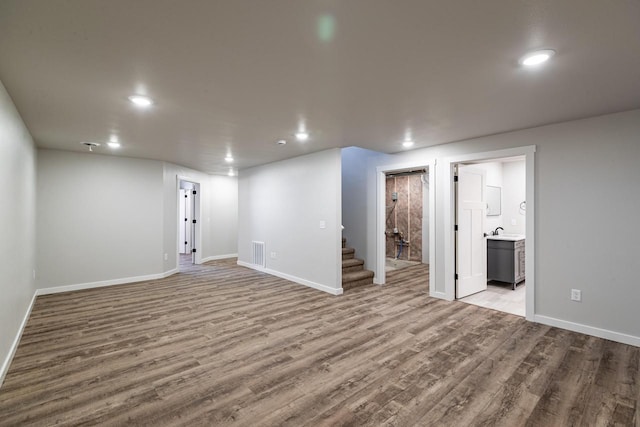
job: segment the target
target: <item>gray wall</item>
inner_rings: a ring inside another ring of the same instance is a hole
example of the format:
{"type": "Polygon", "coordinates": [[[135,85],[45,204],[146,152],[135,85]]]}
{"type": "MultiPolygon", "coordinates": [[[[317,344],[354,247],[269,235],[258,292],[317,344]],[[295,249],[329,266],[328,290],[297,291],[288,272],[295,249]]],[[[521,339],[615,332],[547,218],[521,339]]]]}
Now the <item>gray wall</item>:
{"type": "Polygon", "coordinates": [[[35,210],[36,150],[32,139],[4,86],[0,82],[0,181],[4,187],[0,195],[0,362],[2,366],[0,373],[0,383],[5,370],[12,343],[16,337],[35,290],[32,273],[35,266],[35,210]]]}
{"type": "Polygon", "coordinates": [[[151,160],[41,149],[38,158],[38,233],[37,240],[38,288],[45,288],[133,278],[170,272],[176,268],[178,211],[177,206],[177,175],[190,178],[201,183],[202,229],[201,258],[236,254],[237,250],[237,178],[210,175],[172,164],[151,160]]]}
{"type": "Polygon", "coordinates": [[[374,259],[376,255],[367,252],[369,239],[375,241],[375,232],[371,233],[367,219],[368,206],[375,206],[376,200],[375,188],[372,192],[368,187],[369,176],[368,171],[368,162],[384,159],[388,155],[381,153],[356,147],[349,147],[341,150],[342,172],[342,224],[345,228],[341,235],[347,239],[347,245],[356,249],[356,257],[365,260],[365,269],[369,264],[369,258],[374,259]]]}
{"type": "Polygon", "coordinates": [[[80,284],[149,275],[163,272],[163,163],[155,161],[93,154],[40,149],[38,153],[37,206],[37,248],[38,288],[80,284]]]}
{"type": "MultiPolygon", "coordinates": [[[[639,337],[638,304],[640,293],[636,265],[640,247],[640,228],[637,223],[640,206],[640,109],[627,112],[568,122],[443,145],[396,155],[391,163],[410,160],[442,159],[448,156],[522,146],[536,145],[535,162],[536,295],[535,314],[639,337]],[[582,289],[582,303],[570,302],[571,288],[582,289]]],[[[444,179],[442,167],[436,166],[436,245],[441,249],[444,243],[443,194],[444,179]]],[[[436,288],[444,290],[444,258],[437,253],[436,288]]],[[[375,211],[372,207],[368,212],[375,220],[375,211]]]]}
{"type": "Polygon", "coordinates": [[[339,149],[332,149],[241,171],[239,178],[239,203],[238,248],[239,262],[251,263],[251,244],[253,240],[265,242],[267,257],[266,267],[271,270],[333,289],[341,289],[340,212],[340,187],[341,161],[339,149]],[[322,219],[326,224],[326,228],[320,230],[319,223],[322,219]],[[271,252],[276,252],[276,259],[270,257],[271,252]]]}

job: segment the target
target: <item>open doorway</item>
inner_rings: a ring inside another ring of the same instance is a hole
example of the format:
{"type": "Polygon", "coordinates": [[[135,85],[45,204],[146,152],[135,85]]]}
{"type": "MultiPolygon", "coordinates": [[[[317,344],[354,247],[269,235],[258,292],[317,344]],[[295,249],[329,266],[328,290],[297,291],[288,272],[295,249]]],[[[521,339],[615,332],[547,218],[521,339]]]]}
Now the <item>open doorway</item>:
{"type": "Polygon", "coordinates": [[[178,201],[177,248],[177,262],[180,271],[186,270],[194,264],[200,264],[200,254],[198,250],[200,246],[200,183],[187,179],[178,177],[178,193],[177,197],[178,201]]]}
{"type": "Polygon", "coordinates": [[[435,216],[435,190],[433,186],[435,161],[414,160],[403,163],[376,167],[376,204],[377,208],[376,223],[376,262],[374,283],[382,285],[386,283],[386,273],[394,274],[395,270],[409,267],[415,265],[428,268],[424,274],[425,284],[428,283],[430,295],[435,291],[435,224],[432,220],[435,216]]]}
{"type": "Polygon", "coordinates": [[[505,158],[496,158],[456,163],[454,167],[455,259],[456,277],[455,297],[460,301],[522,316],[526,314],[526,221],[526,200],[527,178],[525,156],[513,156],[505,158]]]}
{"type": "Polygon", "coordinates": [[[385,272],[393,271],[422,264],[429,264],[428,225],[428,204],[429,180],[426,168],[404,171],[394,171],[385,173],[385,272]]]}

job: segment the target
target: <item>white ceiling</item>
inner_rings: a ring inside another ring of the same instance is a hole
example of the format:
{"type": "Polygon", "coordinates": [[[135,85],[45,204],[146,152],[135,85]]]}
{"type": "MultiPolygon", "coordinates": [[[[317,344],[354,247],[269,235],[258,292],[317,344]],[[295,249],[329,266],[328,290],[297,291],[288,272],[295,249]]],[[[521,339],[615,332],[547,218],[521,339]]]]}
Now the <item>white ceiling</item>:
{"type": "MultiPolygon", "coordinates": [[[[222,0],[0,0],[0,76],[39,147],[84,151],[81,141],[105,142],[115,133],[123,144],[115,154],[164,160],[212,173],[227,173],[228,167],[223,159],[229,150],[235,158],[234,167],[244,168],[329,148],[355,145],[388,153],[399,152],[406,132],[411,132],[417,148],[463,139],[640,107],[640,2],[635,0],[397,0],[222,0]],[[519,67],[518,60],[526,51],[550,47],[558,52],[550,62],[534,70],[519,67]],[[157,102],[150,110],[138,111],[126,98],[133,93],[146,93],[157,102]],[[306,143],[296,142],[292,135],[303,120],[312,136],[306,143]],[[284,147],[274,144],[281,137],[290,141],[284,147]]],[[[115,153],[104,146],[94,152],[115,153]]]]}

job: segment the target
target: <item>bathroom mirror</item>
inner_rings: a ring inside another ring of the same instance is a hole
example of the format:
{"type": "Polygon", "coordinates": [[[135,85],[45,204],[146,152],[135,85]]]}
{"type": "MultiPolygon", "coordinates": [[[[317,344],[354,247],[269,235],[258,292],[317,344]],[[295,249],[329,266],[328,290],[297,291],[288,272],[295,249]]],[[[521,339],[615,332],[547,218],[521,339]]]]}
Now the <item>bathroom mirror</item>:
{"type": "Polygon", "coordinates": [[[486,193],[487,211],[486,216],[497,216],[501,215],[501,187],[491,186],[486,186],[486,193]]]}

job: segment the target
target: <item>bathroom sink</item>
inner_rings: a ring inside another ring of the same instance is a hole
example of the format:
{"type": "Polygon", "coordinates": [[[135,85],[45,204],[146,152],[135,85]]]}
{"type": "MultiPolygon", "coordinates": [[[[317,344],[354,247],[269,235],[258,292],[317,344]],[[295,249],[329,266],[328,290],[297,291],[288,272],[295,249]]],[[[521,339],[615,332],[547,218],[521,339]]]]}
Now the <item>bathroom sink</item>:
{"type": "Polygon", "coordinates": [[[522,234],[514,234],[504,233],[506,234],[502,234],[493,236],[487,236],[487,239],[498,240],[516,241],[525,239],[526,236],[522,234]]]}

